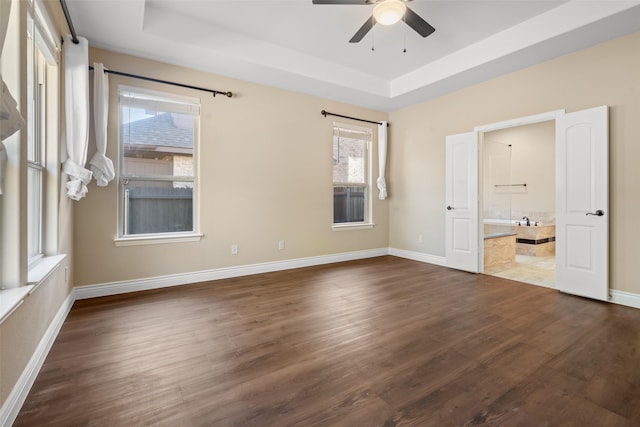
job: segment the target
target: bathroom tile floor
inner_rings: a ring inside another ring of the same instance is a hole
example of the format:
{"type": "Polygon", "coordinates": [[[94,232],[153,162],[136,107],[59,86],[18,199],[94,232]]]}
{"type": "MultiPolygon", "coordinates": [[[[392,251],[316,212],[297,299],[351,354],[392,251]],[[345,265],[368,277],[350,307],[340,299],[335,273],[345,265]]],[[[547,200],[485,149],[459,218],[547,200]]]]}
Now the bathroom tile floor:
{"type": "Polygon", "coordinates": [[[539,257],[524,255],[516,255],[516,262],[497,265],[485,269],[484,273],[494,276],[542,286],[546,287],[555,288],[555,256],[539,256],[539,257]]]}

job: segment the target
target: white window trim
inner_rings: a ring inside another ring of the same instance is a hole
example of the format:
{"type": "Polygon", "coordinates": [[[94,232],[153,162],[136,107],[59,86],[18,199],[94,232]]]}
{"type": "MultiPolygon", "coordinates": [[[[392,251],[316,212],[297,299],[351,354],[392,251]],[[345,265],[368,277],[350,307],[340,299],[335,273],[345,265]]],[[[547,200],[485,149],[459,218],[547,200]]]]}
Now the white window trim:
{"type": "MultiPolygon", "coordinates": [[[[38,168],[41,174],[40,191],[41,200],[40,237],[40,254],[27,260],[27,285],[11,289],[7,296],[9,304],[13,303],[12,312],[21,304],[25,296],[34,292],[58,267],[66,257],[66,254],[46,255],[57,252],[58,242],[57,226],[58,222],[58,208],[57,199],[59,175],[58,163],[57,138],[58,129],[56,119],[58,115],[55,111],[58,107],[58,96],[54,99],[50,98],[54,92],[59,92],[59,88],[54,87],[58,81],[58,71],[53,74],[45,73],[44,78],[45,90],[42,101],[45,105],[46,115],[40,125],[45,127],[41,130],[45,143],[38,148],[38,155],[35,163],[30,161],[28,167],[38,168]],[[14,291],[20,288],[20,292],[14,291]]],[[[33,42],[44,58],[43,67],[58,67],[58,55],[59,47],[53,34],[51,20],[40,0],[36,0],[36,5],[30,2],[29,11],[34,23],[34,37],[33,42]]],[[[0,308],[0,316],[3,320],[11,314],[0,308]]],[[[7,290],[1,290],[4,299],[7,290]]]]}
{"type": "Polygon", "coordinates": [[[67,256],[66,255],[58,255],[40,258],[39,262],[34,265],[28,272],[28,285],[0,290],[0,324],[2,324],[24,301],[27,296],[32,294],[61,264],[67,256]]]}
{"type": "MultiPolygon", "coordinates": [[[[6,320],[23,304],[27,297],[37,289],[54,272],[67,255],[57,255],[49,257],[42,254],[29,260],[26,250],[20,250],[15,254],[0,260],[2,262],[10,258],[7,265],[12,264],[7,268],[19,270],[9,283],[1,283],[8,288],[0,289],[0,325],[6,320]]],[[[21,42],[33,43],[44,56],[47,66],[56,67],[56,72],[52,75],[57,75],[58,56],[59,46],[54,40],[59,37],[51,29],[55,28],[47,13],[42,0],[31,0],[26,3],[29,17],[33,23],[33,27],[27,29],[21,26],[18,38],[21,42]],[[32,41],[26,32],[32,33],[32,41]]],[[[47,153],[43,153],[45,162],[40,165],[43,174],[50,174],[47,179],[52,182],[42,186],[42,193],[54,190],[56,194],[58,176],[57,139],[58,132],[57,121],[57,110],[50,110],[55,112],[51,122],[44,122],[47,138],[51,135],[55,135],[53,142],[46,147],[47,153]],[[53,149],[57,155],[49,155],[49,149],[53,149]]],[[[42,220],[47,224],[46,238],[48,245],[57,248],[57,233],[50,232],[48,227],[57,229],[58,215],[58,207],[54,197],[46,205],[42,205],[43,216],[42,220]],[[50,238],[50,233],[56,239],[50,238]]],[[[58,102],[57,94],[58,90],[57,78],[47,81],[48,90],[45,96],[46,107],[57,108],[58,102]],[[55,99],[49,100],[49,94],[55,94],[55,99]]],[[[20,81],[20,88],[24,89],[26,78],[20,81]]],[[[17,216],[17,221],[25,221],[23,214],[17,216]]],[[[26,181],[22,183],[23,175],[15,178],[20,179],[20,185],[26,185],[26,181]]],[[[40,251],[46,254],[47,246],[42,246],[40,251]]],[[[21,138],[25,137],[27,129],[23,129],[21,138]]],[[[12,210],[14,200],[10,199],[9,203],[12,210]]],[[[20,244],[21,249],[27,247],[20,244]]],[[[23,69],[22,76],[26,76],[23,69]]]]}
{"type": "Polygon", "coordinates": [[[33,290],[28,293],[31,293],[53,273],[66,257],[65,253],[60,255],[48,256],[41,257],[38,262],[34,264],[28,273],[28,285],[33,286],[33,290]]]}
{"type": "Polygon", "coordinates": [[[114,237],[114,244],[119,247],[157,244],[176,243],[197,242],[201,240],[204,235],[197,233],[188,233],[182,234],[173,233],[169,234],[145,234],[122,237],[114,237]]]}
{"type": "Polygon", "coordinates": [[[364,223],[359,222],[357,223],[346,223],[334,224],[331,230],[336,231],[358,230],[365,229],[370,229],[374,227],[375,223],[370,222],[364,223]]]}
{"type": "MultiPolygon", "coordinates": [[[[368,182],[366,186],[367,187],[365,203],[365,219],[361,222],[339,223],[334,223],[332,219],[332,231],[360,230],[373,228],[375,224],[373,220],[373,173],[372,168],[373,155],[372,151],[373,135],[374,130],[367,127],[351,125],[341,122],[333,122],[333,128],[337,127],[341,128],[354,130],[360,132],[364,129],[368,129],[371,133],[371,137],[366,143],[366,172],[368,182]]],[[[332,181],[332,189],[336,183],[332,181]]]]}
{"type": "Polygon", "coordinates": [[[25,298],[34,286],[22,286],[20,287],[0,290],[0,325],[23,303],[25,298]]]}
{"type": "Polygon", "coordinates": [[[120,134],[118,130],[118,159],[119,167],[117,172],[118,192],[118,199],[117,206],[118,210],[117,231],[113,240],[115,245],[119,247],[158,244],[194,242],[200,241],[203,236],[200,232],[199,212],[200,204],[199,158],[200,154],[200,106],[201,102],[200,98],[191,97],[126,85],[118,85],[118,127],[121,122],[121,105],[136,107],[142,106],[139,99],[127,96],[127,92],[133,92],[137,94],[145,94],[149,97],[147,105],[154,105],[163,111],[194,114],[195,120],[193,155],[194,159],[194,176],[186,177],[175,176],[171,178],[163,177],[162,180],[172,181],[189,181],[194,183],[193,200],[193,232],[171,232],[147,234],[124,235],[124,201],[121,192],[123,192],[123,180],[129,179],[146,180],[152,180],[159,179],[159,177],[148,176],[126,175],[122,172],[123,162],[122,144],[120,140],[120,134]],[[170,97],[173,102],[162,101],[170,97]]]}

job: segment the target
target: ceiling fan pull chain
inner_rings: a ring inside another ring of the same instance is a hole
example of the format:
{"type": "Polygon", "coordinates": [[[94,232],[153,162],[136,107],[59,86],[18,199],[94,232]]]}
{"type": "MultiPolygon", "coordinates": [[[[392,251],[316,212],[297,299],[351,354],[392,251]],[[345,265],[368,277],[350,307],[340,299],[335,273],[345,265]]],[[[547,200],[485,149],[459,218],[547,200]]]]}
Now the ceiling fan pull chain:
{"type": "MultiPolygon", "coordinates": [[[[407,52],[406,45],[406,26],[407,25],[403,26],[403,53],[405,53],[407,52]]],[[[406,25],[406,11],[405,14],[403,16],[403,20],[406,25]]]]}
{"type": "MultiPolygon", "coordinates": [[[[372,46],[371,48],[372,52],[375,51],[375,32],[376,32],[375,28],[373,32],[372,30],[372,38],[371,36],[372,42],[372,46]]],[[[372,28],[375,24],[375,20],[373,16],[373,14],[371,18],[372,22],[372,28]]]]}

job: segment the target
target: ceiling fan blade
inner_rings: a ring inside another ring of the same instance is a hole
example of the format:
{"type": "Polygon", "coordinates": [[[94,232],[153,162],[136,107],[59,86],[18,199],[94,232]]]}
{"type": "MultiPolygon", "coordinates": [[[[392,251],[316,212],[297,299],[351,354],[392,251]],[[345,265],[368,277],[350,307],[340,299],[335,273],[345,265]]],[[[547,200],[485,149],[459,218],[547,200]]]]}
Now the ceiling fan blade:
{"type": "Polygon", "coordinates": [[[371,17],[367,19],[367,20],[349,41],[351,43],[356,43],[360,42],[367,33],[372,29],[375,24],[375,20],[371,17]]]}
{"type": "MultiPolygon", "coordinates": [[[[341,5],[361,5],[376,4],[386,0],[312,0],[312,4],[318,4],[341,5]]],[[[414,1],[412,0],[402,0],[405,2],[414,1]]]]}
{"type": "Polygon", "coordinates": [[[314,4],[318,4],[337,5],[364,5],[368,4],[368,0],[312,0],[313,5],[314,4]]]}
{"type": "Polygon", "coordinates": [[[407,7],[405,15],[405,21],[407,25],[408,25],[423,37],[427,37],[435,31],[435,28],[428,23],[422,18],[417,14],[407,7]]]}

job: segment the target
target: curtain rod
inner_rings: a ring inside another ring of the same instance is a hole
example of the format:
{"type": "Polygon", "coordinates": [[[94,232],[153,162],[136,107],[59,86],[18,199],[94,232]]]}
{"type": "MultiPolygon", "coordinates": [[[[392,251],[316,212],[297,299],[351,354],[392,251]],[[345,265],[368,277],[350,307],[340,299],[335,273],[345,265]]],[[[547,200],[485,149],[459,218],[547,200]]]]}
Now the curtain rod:
{"type": "MultiPolygon", "coordinates": [[[[207,92],[212,93],[214,97],[218,94],[227,96],[228,97],[232,97],[233,95],[231,91],[221,91],[190,85],[175,82],[153,78],[129,73],[112,70],[105,68],[103,72],[117,75],[134,78],[165,84],[181,87],[203,91],[207,92]]],[[[89,66],[89,70],[93,70],[93,66],[89,66]]]]}
{"type": "MultiPolygon", "coordinates": [[[[321,114],[325,117],[328,115],[344,118],[350,119],[358,121],[370,123],[375,124],[382,125],[382,123],[380,122],[363,119],[353,117],[349,116],[332,113],[322,109],[321,114]]],[[[389,123],[387,123],[387,126],[389,126],[389,123]]]]}
{"type": "Polygon", "coordinates": [[[77,39],[77,34],[74,27],[68,10],[67,5],[65,0],[60,0],[60,2],[66,21],[72,36],[72,41],[75,45],[79,43],[78,37],[77,39]]]}
{"type": "MultiPolygon", "coordinates": [[[[214,97],[219,94],[224,95],[228,97],[232,97],[232,92],[228,91],[224,92],[180,83],[170,81],[162,80],[134,74],[105,69],[104,71],[107,73],[150,81],[160,83],[198,90],[212,93],[214,97]]],[[[60,3],[63,10],[66,21],[72,36],[72,41],[75,45],[79,43],[75,29],[68,10],[67,5],[65,0],[60,0],[60,3]]],[[[89,66],[89,70],[93,70],[93,66],[89,66]]]]}

